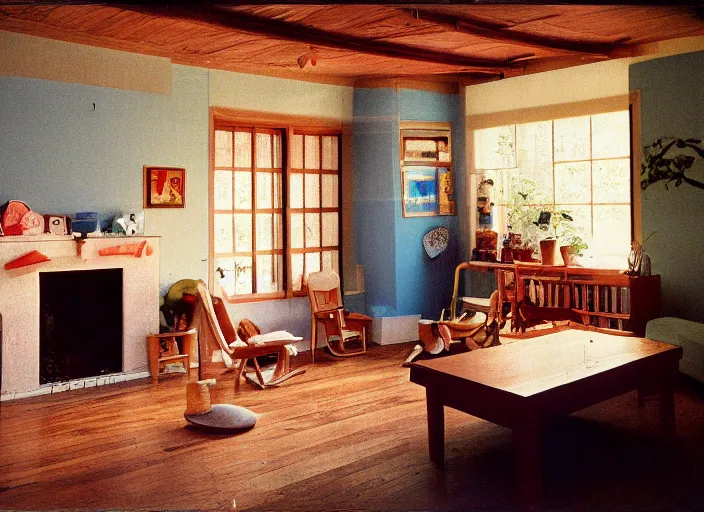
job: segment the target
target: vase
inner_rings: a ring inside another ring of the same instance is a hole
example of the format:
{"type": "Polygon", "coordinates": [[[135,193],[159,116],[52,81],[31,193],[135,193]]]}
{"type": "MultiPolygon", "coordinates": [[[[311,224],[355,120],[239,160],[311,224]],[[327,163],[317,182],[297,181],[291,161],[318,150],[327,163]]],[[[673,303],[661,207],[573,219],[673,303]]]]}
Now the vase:
{"type": "Polygon", "coordinates": [[[555,265],[555,259],[556,245],[557,241],[554,239],[548,239],[546,240],[541,240],[540,243],[541,260],[543,265],[555,265]]]}
{"type": "Polygon", "coordinates": [[[566,266],[572,265],[573,256],[570,250],[571,246],[567,245],[565,246],[560,246],[560,251],[563,261],[566,266]]]}

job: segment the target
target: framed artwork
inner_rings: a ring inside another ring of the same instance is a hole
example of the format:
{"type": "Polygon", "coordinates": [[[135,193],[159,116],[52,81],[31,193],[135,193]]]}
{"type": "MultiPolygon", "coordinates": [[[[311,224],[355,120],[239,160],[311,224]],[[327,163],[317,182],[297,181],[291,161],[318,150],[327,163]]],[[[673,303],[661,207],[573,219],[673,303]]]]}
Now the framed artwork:
{"type": "Polygon", "coordinates": [[[414,166],[404,167],[403,178],[403,217],[426,216],[438,215],[438,196],[436,172],[436,167],[414,166]]]}
{"type": "Polygon", "coordinates": [[[143,186],[144,194],[144,208],[185,208],[185,168],[150,166],[144,166],[144,182],[143,186]]]}
{"type": "Polygon", "coordinates": [[[434,216],[441,215],[456,215],[453,189],[452,170],[447,167],[417,166],[404,166],[402,171],[403,183],[403,199],[402,204],[404,217],[434,216]]]}

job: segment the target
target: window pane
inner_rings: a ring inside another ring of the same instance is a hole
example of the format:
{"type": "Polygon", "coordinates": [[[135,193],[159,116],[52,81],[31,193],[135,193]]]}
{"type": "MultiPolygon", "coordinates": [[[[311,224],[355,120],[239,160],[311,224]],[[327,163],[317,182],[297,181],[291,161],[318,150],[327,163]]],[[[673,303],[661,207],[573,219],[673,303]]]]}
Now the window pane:
{"type": "Polygon", "coordinates": [[[272,173],[266,172],[256,172],[257,180],[257,186],[256,190],[257,200],[257,209],[267,209],[272,208],[272,173]]]}
{"type": "Polygon", "coordinates": [[[222,288],[226,294],[231,296],[235,294],[234,269],[234,258],[217,258],[215,261],[215,268],[221,268],[225,271],[224,275],[221,279],[219,272],[215,272],[213,278],[214,278],[214,282],[222,288]]]}
{"type": "Polygon", "coordinates": [[[339,274],[338,259],[339,258],[337,249],[333,251],[324,251],[322,254],[322,266],[323,270],[332,270],[339,274]]]}
{"type": "Polygon", "coordinates": [[[292,283],[292,287],[294,291],[301,290],[302,286],[303,274],[303,266],[304,256],[301,252],[297,254],[291,254],[291,261],[292,283]]]}
{"type": "Polygon", "coordinates": [[[258,168],[272,168],[272,158],[271,135],[267,133],[256,133],[256,160],[258,168]]]}
{"type": "Polygon", "coordinates": [[[320,247],[320,213],[305,213],[305,247],[320,247]]]}
{"type": "Polygon", "coordinates": [[[321,174],[322,184],[322,207],[326,208],[331,207],[338,207],[338,176],[330,174],[321,174]]]}
{"type": "Polygon", "coordinates": [[[305,208],[320,208],[320,175],[316,174],[305,174],[305,208]]]}
{"type": "Polygon", "coordinates": [[[274,249],[283,249],[283,233],[282,218],[282,214],[278,213],[274,215],[274,240],[275,244],[274,249]]]}
{"type": "Polygon", "coordinates": [[[511,168],[515,167],[515,130],[513,125],[479,130],[474,131],[475,163],[476,169],[488,169],[511,168]]]}
{"type": "Polygon", "coordinates": [[[273,141],[274,147],[273,164],[275,168],[282,168],[282,162],[281,139],[281,134],[275,134],[273,141]]]}
{"type": "Polygon", "coordinates": [[[322,169],[334,170],[338,170],[338,137],[334,136],[322,136],[322,169]]]}
{"type": "Polygon", "coordinates": [[[325,247],[334,246],[338,246],[338,213],[335,212],[322,213],[322,245],[325,247]]]}
{"type": "Polygon", "coordinates": [[[256,251],[265,250],[271,250],[273,247],[273,235],[272,214],[256,214],[256,251]]]}
{"type": "Polygon", "coordinates": [[[529,169],[538,166],[552,165],[553,154],[552,141],[552,121],[546,121],[544,122],[530,123],[517,125],[516,130],[517,144],[517,165],[523,169],[529,169]]]}
{"type": "Polygon", "coordinates": [[[314,253],[305,253],[305,262],[306,270],[305,268],[306,277],[312,273],[318,272],[321,270],[320,255],[319,251],[314,253]]]}
{"type": "Polygon", "coordinates": [[[593,201],[596,203],[630,203],[630,159],[617,160],[597,161],[593,162],[593,201]]]}
{"type": "Polygon", "coordinates": [[[276,275],[275,274],[273,264],[273,259],[272,255],[257,255],[257,293],[269,293],[277,291],[276,275]]]}
{"type": "Polygon", "coordinates": [[[233,230],[232,215],[228,214],[214,214],[214,249],[215,253],[229,253],[233,251],[233,230]]]}
{"type": "Polygon", "coordinates": [[[583,116],[573,118],[559,119],[554,121],[554,161],[560,161],[586,160],[590,158],[590,116],[583,116]]]}
{"type": "Polygon", "coordinates": [[[564,223],[558,228],[558,237],[570,234],[576,234],[583,238],[588,243],[592,236],[592,219],[591,206],[587,205],[561,205],[559,204],[555,207],[560,210],[565,210],[573,219],[573,221],[564,223]]]}
{"type": "Polygon", "coordinates": [[[291,248],[303,248],[304,246],[303,216],[303,214],[299,213],[292,213],[290,216],[291,238],[291,248]]]}
{"type": "Polygon", "coordinates": [[[591,198],[590,162],[576,162],[578,163],[555,164],[555,203],[589,203],[591,198]]]}
{"type": "Polygon", "coordinates": [[[232,171],[215,171],[214,176],[214,196],[213,201],[215,210],[231,210],[233,205],[232,202],[232,171]]]}
{"type": "Polygon", "coordinates": [[[276,291],[284,291],[284,260],[283,255],[278,254],[274,256],[274,266],[275,273],[274,280],[276,284],[276,291]]]}
{"type": "Polygon", "coordinates": [[[252,164],[252,140],[251,133],[239,131],[235,133],[235,167],[251,168],[252,164]]]}
{"type": "Polygon", "coordinates": [[[235,214],[235,252],[248,252],[252,250],[252,216],[249,214],[235,214]]]}
{"type": "Polygon", "coordinates": [[[232,167],[233,158],[232,151],[232,131],[215,130],[215,167],[232,167]]]}
{"type": "Polygon", "coordinates": [[[619,112],[606,113],[592,116],[592,158],[627,157],[630,155],[630,120],[628,111],[621,111],[619,112]]]}
{"type": "Polygon", "coordinates": [[[291,167],[295,169],[303,169],[303,135],[293,135],[291,139],[291,167]]]}
{"type": "Polygon", "coordinates": [[[305,169],[320,169],[320,136],[305,135],[305,169]]]}
{"type": "Polygon", "coordinates": [[[235,171],[235,209],[239,209],[250,210],[252,207],[252,195],[251,172],[241,171],[235,171]]]}
{"type": "Polygon", "coordinates": [[[631,232],[630,205],[594,205],[594,248],[603,253],[620,254],[627,254],[630,248],[631,232]]]}
{"type": "Polygon", "coordinates": [[[289,177],[289,185],[290,197],[289,202],[290,208],[303,208],[303,179],[304,175],[299,173],[291,173],[289,177]]]}
{"type": "Polygon", "coordinates": [[[253,293],[252,268],[252,257],[239,257],[234,259],[235,292],[238,295],[253,293]]]}
{"type": "Polygon", "coordinates": [[[273,208],[282,208],[282,199],[281,201],[282,193],[282,174],[278,172],[273,173],[273,177],[274,181],[273,185],[274,187],[274,199],[273,208]]]}

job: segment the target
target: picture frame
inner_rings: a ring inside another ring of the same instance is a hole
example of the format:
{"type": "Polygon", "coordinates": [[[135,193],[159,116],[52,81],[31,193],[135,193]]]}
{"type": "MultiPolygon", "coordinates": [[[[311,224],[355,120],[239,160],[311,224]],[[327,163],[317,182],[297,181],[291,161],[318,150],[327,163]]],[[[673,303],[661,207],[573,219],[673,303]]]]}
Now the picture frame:
{"type": "Polygon", "coordinates": [[[403,217],[433,216],[438,214],[438,199],[437,172],[435,167],[425,166],[410,166],[404,167],[403,174],[403,217]]]}
{"type": "Polygon", "coordinates": [[[143,200],[144,208],[184,208],[186,197],[186,172],[185,168],[157,166],[143,166],[143,200]]]}

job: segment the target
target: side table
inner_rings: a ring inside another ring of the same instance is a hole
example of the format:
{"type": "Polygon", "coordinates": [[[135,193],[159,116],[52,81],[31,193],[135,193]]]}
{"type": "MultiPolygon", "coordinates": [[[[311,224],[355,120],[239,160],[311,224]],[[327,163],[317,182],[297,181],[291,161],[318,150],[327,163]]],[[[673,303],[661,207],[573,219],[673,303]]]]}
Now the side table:
{"type": "Polygon", "coordinates": [[[198,331],[194,328],[183,332],[163,333],[150,335],[146,337],[148,354],[149,368],[153,385],[157,383],[160,368],[167,363],[178,362],[182,362],[186,370],[186,375],[190,377],[190,356],[198,331]],[[180,354],[160,356],[160,343],[162,339],[169,339],[182,340],[180,354]]]}

